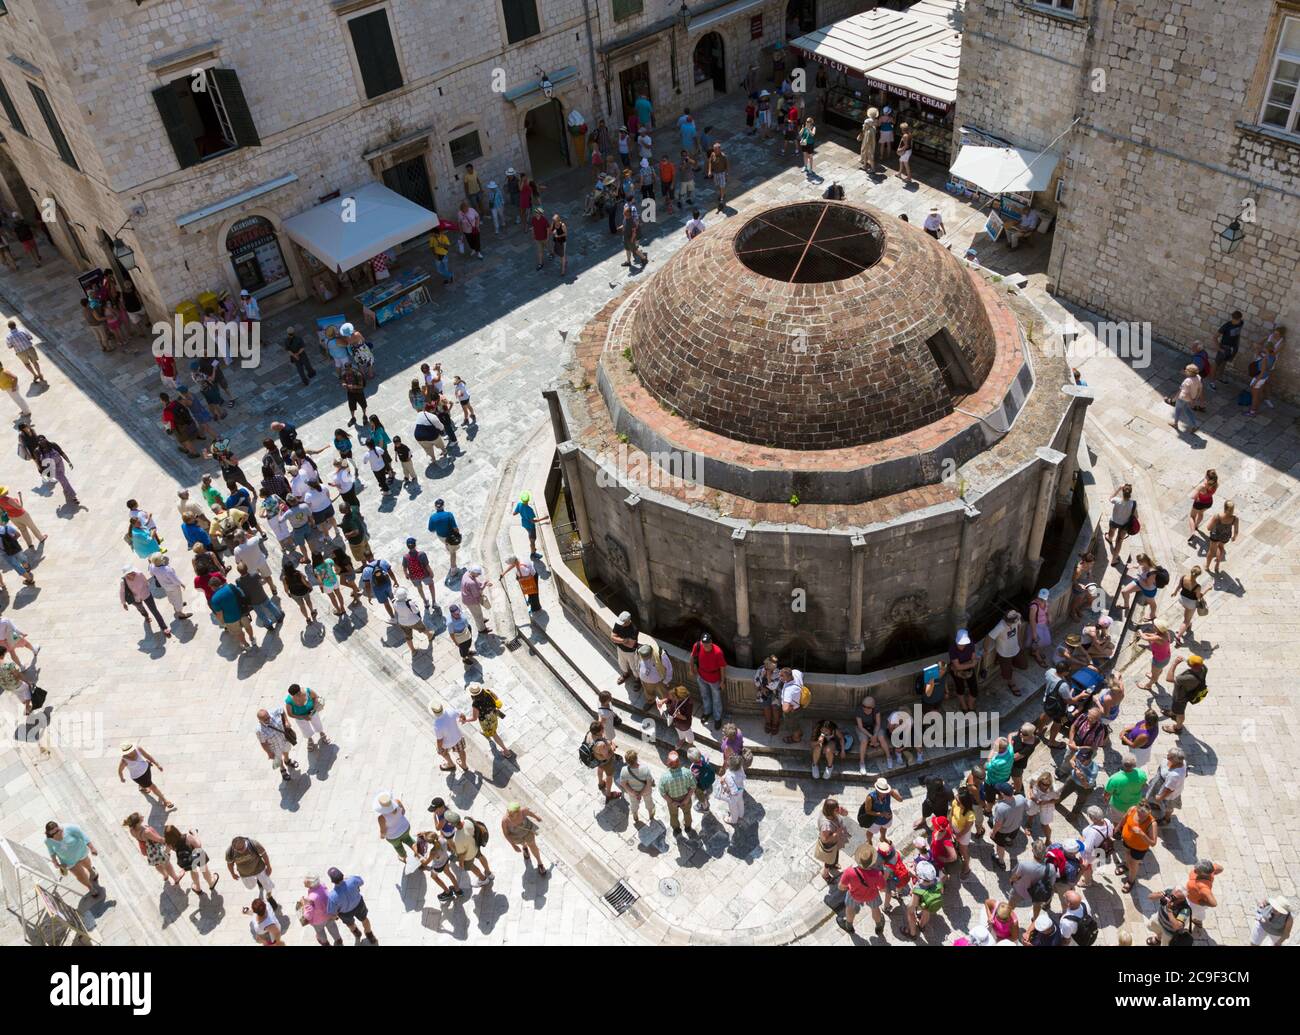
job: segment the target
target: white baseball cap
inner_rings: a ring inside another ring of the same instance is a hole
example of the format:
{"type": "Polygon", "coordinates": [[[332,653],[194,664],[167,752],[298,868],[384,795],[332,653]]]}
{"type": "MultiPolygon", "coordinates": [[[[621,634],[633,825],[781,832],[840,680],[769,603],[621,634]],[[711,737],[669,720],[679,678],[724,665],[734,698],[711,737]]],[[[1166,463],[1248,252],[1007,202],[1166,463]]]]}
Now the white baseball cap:
{"type": "Polygon", "coordinates": [[[956,636],[956,644],[959,646],[965,646],[971,643],[969,632],[968,630],[963,628],[958,630],[956,636]]]}
{"type": "Polygon", "coordinates": [[[351,322],[341,324],[338,328],[338,335],[346,337],[351,336],[355,331],[355,327],[351,322]]]}

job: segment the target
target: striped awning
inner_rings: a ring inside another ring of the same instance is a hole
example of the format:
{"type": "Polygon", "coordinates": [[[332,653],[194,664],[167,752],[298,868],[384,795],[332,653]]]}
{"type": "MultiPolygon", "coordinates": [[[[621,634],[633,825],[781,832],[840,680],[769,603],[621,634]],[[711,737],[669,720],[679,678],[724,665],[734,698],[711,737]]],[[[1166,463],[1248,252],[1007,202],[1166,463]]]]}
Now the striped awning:
{"type": "Polygon", "coordinates": [[[953,33],[947,38],[926,45],[886,64],[873,69],[865,77],[868,83],[897,95],[946,111],[956,102],[961,46],[960,34],[953,33]]]}
{"type": "Polygon", "coordinates": [[[912,17],[907,14],[886,9],[877,9],[844,19],[792,40],[789,45],[811,58],[837,70],[860,76],[929,44],[948,38],[953,31],[937,19],[912,17]]]}

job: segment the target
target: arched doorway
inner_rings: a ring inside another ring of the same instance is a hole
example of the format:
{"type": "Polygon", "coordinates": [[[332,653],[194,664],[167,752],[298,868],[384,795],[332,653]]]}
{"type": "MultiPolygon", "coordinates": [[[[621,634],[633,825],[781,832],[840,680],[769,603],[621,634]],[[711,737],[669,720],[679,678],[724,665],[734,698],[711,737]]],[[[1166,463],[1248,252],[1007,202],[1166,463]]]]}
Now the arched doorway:
{"type": "Polygon", "coordinates": [[[74,265],[83,270],[95,267],[95,263],[91,258],[63,208],[52,195],[42,200],[38,210],[39,224],[52,244],[55,243],[50,231],[50,220],[47,215],[52,211],[54,215],[53,224],[62,234],[72,254],[70,258],[74,265]]]}
{"type": "Polygon", "coordinates": [[[786,10],[785,33],[786,40],[790,40],[807,33],[811,32],[817,28],[816,0],[789,0],[786,10]]]}
{"type": "Polygon", "coordinates": [[[557,99],[553,99],[528,111],[525,116],[524,127],[526,150],[529,157],[530,174],[533,179],[543,179],[568,167],[568,143],[566,137],[563,108],[557,99]]]}
{"type": "Polygon", "coordinates": [[[709,32],[700,38],[696,45],[693,56],[694,82],[697,86],[711,80],[716,93],[726,93],[725,55],[723,39],[718,32],[709,32]]]}
{"type": "Polygon", "coordinates": [[[241,290],[245,289],[259,299],[275,294],[292,286],[292,278],[275,230],[269,219],[254,215],[237,220],[226,232],[225,247],[241,290]]]}

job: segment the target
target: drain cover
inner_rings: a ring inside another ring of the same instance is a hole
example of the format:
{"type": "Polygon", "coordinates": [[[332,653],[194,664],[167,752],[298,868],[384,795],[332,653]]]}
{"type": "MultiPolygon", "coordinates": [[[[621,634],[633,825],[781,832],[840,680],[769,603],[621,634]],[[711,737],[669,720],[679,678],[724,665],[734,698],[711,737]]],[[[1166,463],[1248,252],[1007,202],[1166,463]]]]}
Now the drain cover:
{"type": "Polygon", "coordinates": [[[664,878],[659,881],[659,891],[664,897],[673,898],[679,894],[681,889],[679,881],[674,878],[664,878]]]}
{"type": "Polygon", "coordinates": [[[621,915],[628,910],[638,897],[631,887],[624,880],[620,880],[612,889],[603,896],[604,901],[615,911],[616,915],[621,915]]]}

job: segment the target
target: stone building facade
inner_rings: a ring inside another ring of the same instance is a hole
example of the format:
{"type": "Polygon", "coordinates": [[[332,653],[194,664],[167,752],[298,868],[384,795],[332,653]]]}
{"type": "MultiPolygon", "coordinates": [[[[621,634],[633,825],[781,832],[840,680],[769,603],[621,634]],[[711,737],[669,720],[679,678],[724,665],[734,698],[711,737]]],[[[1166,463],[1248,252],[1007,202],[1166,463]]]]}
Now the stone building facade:
{"type": "Polygon", "coordinates": [[[510,165],[543,178],[580,162],[564,122],[575,109],[592,125],[602,116],[616,126],[622,115],[618,84],[625,68],[650,63],[650,90],[660,119],[674,119],[683,106],[740,89],[764,47],[783,37],[788,6],[807,17],[831,19],[871,5],[871,0],[706,0],[691,5],[701,30],[683,30],[670,0],[481,0],[457,5],[408,0],[123,0],[8,0],[0,20],[2,130],[0,198],[32,218],[43,218],[55,244],[77,267],[111,266],[114,236],[132,248],[139,268],[132,276],[155,319],[206,291],[253,289],[267,310],[309,295],[317,266],[283,231],[283,221],[338,193],[377,179],[422,205],[447,214],[461,201],[466,163],[499,180],[510,165]],[[693,39],[717,32],[723,72],[697,84],[692,69],[693,39]],[[679,68],[680,93],[671,86],[670,67],[679,68]],[[631,34],[639,36],[631,51],[617,46],[631,34]],[[680,65],[671,67],[667,54],[676,46],[680,65]]]}
{"type": "MultiPolygon", "coordinates": [[[[1058,294],[1115,320],[1150,321],[1154,335],[1190,349],[1198,340],[1212,347],[1217,327],[1237,308],[1247,319],[1239,370],[1274,323],[1287,325],[1293,341],[1300,328],[1300,109],[1295,82],[1300,76],[1300,3],[1287,0],[1041,0],[982,0],[967,7],[957,109],[959,123],[1026,148],[1050,148],[1062,155],[1060,200],[1048,272],[1058,294]],[[1222,234],[1237,220],[1244,237],[1229,251],[1222,234]]],[[[1300,393],[1300,367],[1288,356],[1278,367],[1273,390],[1294,397],[1300,393]]]]}

